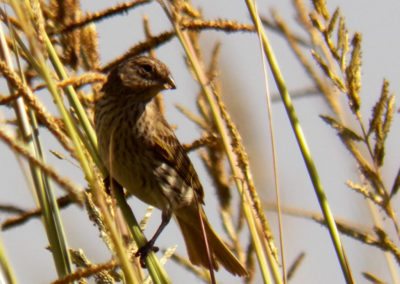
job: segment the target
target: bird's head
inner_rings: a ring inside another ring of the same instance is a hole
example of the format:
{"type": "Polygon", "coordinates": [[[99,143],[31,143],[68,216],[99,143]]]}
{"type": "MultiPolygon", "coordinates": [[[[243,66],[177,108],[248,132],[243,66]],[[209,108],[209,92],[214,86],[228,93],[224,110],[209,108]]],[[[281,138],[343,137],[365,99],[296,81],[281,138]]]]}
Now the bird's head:
{"type": "Polygon", "coordinates": [[[145,102],[150,100],[162,90],[175,89],[175,84],[173,79],[167,66],[157,59],[146,56],[136,56],[128,59],[121,63],[110,72],[107,81],[103,87],[103,91],[107,94],[129,96],[136,99],[136,100],[145,102]]]}

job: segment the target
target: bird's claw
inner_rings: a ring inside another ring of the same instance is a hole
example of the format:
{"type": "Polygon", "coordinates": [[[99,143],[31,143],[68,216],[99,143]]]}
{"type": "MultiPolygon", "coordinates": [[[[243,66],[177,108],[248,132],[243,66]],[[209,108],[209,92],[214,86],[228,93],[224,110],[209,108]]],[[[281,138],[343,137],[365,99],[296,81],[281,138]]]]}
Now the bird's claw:
{"type": "Polygon", "coordinates": [[[155,246],[154,245],[153,243],[149,242],[148,242],[143,246],[136,252],[135,257],[140,257],[139,261],[142,268],[146,268],[146,264],[145,262],[146,258],[150,252],[158,252],[159,250],[159,248],[155,246]]]}

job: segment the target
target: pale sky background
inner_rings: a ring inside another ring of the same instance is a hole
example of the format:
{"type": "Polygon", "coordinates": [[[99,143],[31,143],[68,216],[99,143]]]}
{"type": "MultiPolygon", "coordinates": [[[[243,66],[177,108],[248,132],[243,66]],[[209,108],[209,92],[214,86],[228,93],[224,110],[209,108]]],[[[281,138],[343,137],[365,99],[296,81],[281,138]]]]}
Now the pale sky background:
{"type": "MultiPolygon", "coordinates": [[[[248,33],[226,34],[219,32],[204,32],[201,37],[204,54],[208,58],[212,47],[218,41],[222,42],[220,62],[224,93],[229,108],[240,130],[249,154],[259,193],[265,202],[272,202],[274,198],[272,175],[272,163],[259,47],[256,35],[248,33]]],[[[362,107],[364,120],[368,120],[372,106],[380,94],[383,78],[390,80],[390,90],[398,96],[400,84],[400,61],[398,54],[400,47],[400,4],[396,1],[337,1],[327,1],[331,13],[339,5],[346,19],[347,27],[351,33],[358,31],[362,33],[363,67],[362,107]]],[[[295,100],[295,105],[334,215],[367,227],[372,224],[369,212],[362,197],[350,191],[344,184],[347,179],[358,181],[356,167],[332,129],[322,122],[318,114],[331,114],[322,97],[316,96],[295,100]]],[[[290,283],[345,283],[327,230],[314,222],[290,217],[284,217],[285,258],[289,266],[300,252],[306,252],[306,258],[290,283]]],[[[282,105],[278,102],[273,105],[282,200],[283,205],[320,212],[316,198],[282,105]]],[[[48,283],[57,277],[50,253],[45,249],[48,244],[44,230],[39,220],[33,220],[20,227],[1,233],[2,238],[13,267],[20,283],[48,283]]],[[[107,19],[97,25],[100,39],[101,61],[106,63],[124,52],[135,43],[144,39],[141,16],[148,15],[154,34],[170,28],[170,24],[157,4],[153,3],[139,8],[126,14],[107,19]]],[[[176,39],[157,49],[157,54],[170,68],[176,82],[177,90],[166,94],[167,120],[178,127],[177,134],[181,141],[187,143],[199,137],[199,130],[179,113],[174,106],[177,102],[195,111],[194,96],[198,91],[198,87],[185,69],[182,48],[176,39]]],[[[92,262],[105,262],[111,256],[99,238],[97,230],[88,219],[86,213],[75,206],[71,206],[62,213],[69,245],[73,248],[82,248],[92,262]]],[[[4,144],[0,143],[0,177],[3,187],[0,191],[0,203],[10,203],[26,208],[33,208],[34,202],[14,156],[4,144]]],[[[342,237],[351,268],[358,283],[366,283],[360,272],[369,271],[391,284],[384,256],[377,249],[366,246],[346,237],[342,237]]],[[[290,90],[309,86],[309,81],[284,41],[274,33],[268,32],[283,73],[290,90]]],[[[225,18],[251,23],[244,1],[230,0],[192,1],[201,6],[206,19],[225,18]]],[[[400,165],[400,154],[398,150],[399,128],[399,116],[396,112],[391,133],[387,142],[387,158],[383,173],[390,188],[400,165]]],[[[214,226],[220,231],[220,225],[216,213],[215,195],[200,161],[190,154],[203,183],[206,193],[206,211],[214,226]]],[[[258,1],[259,11],[262,15],[268,15],[272,7],[293,26],[295,14],[290,1],[258,1]]],[[[160,247],[167,247],[177,243],[180,254],[186,254],[180,232],[172,221],[157,242],[160,247]]],[[[84,185],[82,177],[74,166],[64,161],[59,161],[47,152],[48,161],[63,174],[84,185]]],[[[175,283],[196,280],[189,273],[169,262],[165,267],[175,283]]],[[[118,1],[82,1],[83,10],[98,11],[118,1]]],[[[45,149],[60,150],[60,146],[44,131],[42,136],[45,149]]],[[[130,202],[138,219],[143,216],[145,208],[137,199],[131,197],[130,202]]],[[[145,234],[150,238],[160,221],[160,213],[156,212],[145,234]]],[[[240,282],[222,270],[216,276],[223,284],[240,282]]],[[[268,211],[267,215],[278,238],[276,215],[268,211]]],[[[0,116],[10,117],[11,111],[1,107],[0,116]]],[[[39,94],[50,105],[48,94],[39,94]]],[[[8,93],[3,83],[0,93],[8,93]]],[[[275,88],[272,80],[269,87],[274,92],[275,88]]],[[[8,216],[1,213],[0,222],[8,216]]],[[[258,274],[256,283],[260,283],[261,279],[258,274]]],[[[395,200],[398,209],[399,201],[398,196],[395,200]]]]}

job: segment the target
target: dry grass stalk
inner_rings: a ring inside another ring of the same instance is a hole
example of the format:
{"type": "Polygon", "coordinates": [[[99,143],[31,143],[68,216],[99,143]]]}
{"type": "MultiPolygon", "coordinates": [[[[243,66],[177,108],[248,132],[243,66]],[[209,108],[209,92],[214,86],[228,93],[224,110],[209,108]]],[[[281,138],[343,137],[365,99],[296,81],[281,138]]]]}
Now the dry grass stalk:
{"type": "MultiPolygon", "coordinates": [[[[226,124],[232,140],[231,142],[233,150],[237,157],[239,167],[242,172],[244,181],[245,180],[247,185],[247,189],[251,199],[252,205],[254,209],[262,227],[262,232],[265,238],[276,261],[278,262],[278,254],[277,249],[274,243],[273,235],[268,221],[264,213],[259,196],[255,187],[250,168],[249,163],[248,157],[243,145],[241,137],[226,108],[218,92],[215,91],[214,93],[223,118],[226,124]]],[[[235,177],[237,178],[241,178],[243,177],[235,177]]]]}
{"type": "MultiPolygon", "coordinates": [[[[102,11],[88,14],[79,18],[80,19],[70,22],[66,23],[57,33],[62,34],[74,31],[75,30],[91,23],[97,22],[116,15],[127,12],[128,10],[133,9],[141,5],[151,2],[150,0],[134,0],[123,3],[117,4],[114,6],[102,11]]],[[[70,9],[71,11],[75,11],[75,9],[70,9]]]]}
{"type": "Polygon", "coordinates": [[[337,8],[331,17],[321,10],[322,1],[318,6],[315,13],[311,13],[311,19],[314,27],[321,34],[329,54],[324,53],[324,57],[314,50],[313,55],[321,69],[337,88],[346,95],[350,110],[358,122],[361,132],[331,117],[322,116],[323,120],[336,129],[338,135],[357,163],[361,174],[361,178],[365,178],[367,184],[372,190],[354,183],[349,183],[350,188],[357,191],[380,207],[392,221],[398,236],[400,236],[400,231],[396,214],[392,207],[390,196],[393,188],[397,188],[397,175],[395,178],[391,192],[386,186],[380,170],[384,164],[385,148],[385,142],[389,132],[395,108],[393,96],[389,95],[389,83],[385,80],[383,84],[380,98],[374,106],[368,127],[364,124],[360,110],[361,102],[360,92],[361,88],[361,34],[355,32],[350,44],[346,25],[343,17],[337,8]],[[332,58],[336,65],[336,69],[331,63],[326,63],[325,57],[332,58]],[[369,157],[364,157],[362,146],[368,151],[369,157]],[[332,39],[336,31],[337,37],[336,44],[332,39]],[[370,140],[372,135],[375,139],[375,144],[370,140]]]}
{"type": "Polygon", "coordinates": [[[85,192],[85,208],[86,208],[89,219],[94,223],[98,229],[101,237],[110,250],[110,251],[114,251],[113,242],[112,244],[111,238],[107,229],[104,223],[104,218],[102,213],[100,209],[96,205],[91,192],[85,192]]]}
{"type": "Polygon", "coordinates": [[[10,97],[15,98],[13,97],[23,96],[24,100],[35,112],[38,117],[38,120],[49,129],[50,132],[55,136],[65,149],[73,155],[75,151],[70,144],[70,142],[63,130],[51,114],[46,110],[44,106],[32,93],[28,86],[26,86],[15,72],[11,70],[8,66],[4,61],[0,60],[0,72],[7,78],[7,82],[13,86],[16,90],[16,94],[10,96],[10,97]]]}
{"type": "Polygon", "coordinates": [[[104,284],[109,283],[115,283],[115,281],[120,281],[122,280],[121,276],[115,271],[118,267],[115,260],[113,259],[108,262],[104,264],[97,264],[93,265],[89,259],[85,255],[82,249],[75,250],[71,249],[70,250],[72,261],[78,268],[83,268],[82,271],[86,270],[85,275],[82,274],[79,280],[83,280],[90,277],[94,277],[96,282],[100,284],[100,283],[104,284]]]}
{"type": "Polygon", "coordinates": [[[208,274],[205,270],[194,267],[187,259],[188,258],[183,257],[176,253],[171,256],[171,260],[178,264],[185,269],[196,276],[197,278],[205,283],[210,283],[210,278],[208,274]]]}
{"type": "Polygon", "coordinates": [[[0,139],[16,153],[20,154],[23,157],[38,167],[51,178],[70,194],[73,199],[79,203],[82,203],[82,196],[81,194],[82,190],[70,180],[61,176],[59,173],[50,166],[37,158],[18,142],[3,129],[0,129],[0,139]]]}
{"type": "Polygon", "coordinates": [[[367,272],[364,272],[362,273],[364,277],[372,283],[375,284],[385,284],[386,282],[380,279],[376,276],[371,273],[367,272]]]}
{"type": "MultiPolygon", "coordinates": [[[[106,79],[106,77],[104,74],[92,72],[88,72],[79,76],[72,76],[65,80],[60,81],[57,85],[60,88],[64,88],[70,85],[76,87],[74,88],[78,88],[84,86],[88,84],[99,83],[104,83],[106,79]]],[[[37,91],[43,89],[47,87],[45,84],[38,84],[33,90],[33,91],[37,91]]]]}
{"type": "Polygon", "coordinates": [[[26,211],[23,209],[19,207],[14,205],[4,204],[0,204],[0,211],[10,214],[24,214],[26,211]]]}
{"type": "Polygon", "coordinates": [[[20,97],[20,94],[17,92],[14,93],[7,96],[3,95],[0,96],[0,105],[8,105],[13,102],[19,97],[20,97]]]}
{"type": "MultiPolygon", "coordinates": [[[[111,261],[101,264],[91,264],[84,268],[79,268],[73,273],[62,278],[52,282],[52,284],[65,284],[70,283],[74,281],[77,281],[83,278],[87,278],[93,276],[98,279],[97,281],[101,280],[102,281],[106,280],[111,276],[104,274],[108,271],[116,268],[117,264],[115,260],[111,260],[111,261]]],[[[108,282],[103,282],[106,283],[108,282]]]]}
{"type": "MultiPolygon", "coordinates": [[[[41,217],[42,213],[42,209],[40,208],[35,208],[37,209],[27,210],[23,210],[20,215],[6,219],[1,225],[1,229],[4,231],[15,227],[21,225],[30,220],[33,218],[37,218],[41,217]]],[[[67,195],[60,197],[57,199],[57,203],[60,209],[65,208],[70,205],[74,203],[74,200],[69,196],[71,195],[67,195]]]]}
{"type": "MultiPolygon", "coordinates": [[[[359,226],[348,221],[337,218],[336,223],[340,232],[354,239],[359,241],[364,244],[368,245],[373,246],[383,251],[386,251],[393,255],[400,266],[400,248],[396,246],[395,242],[391,240],[388,236],[385,231],[377,227],[371,229],[359,226]]],[[[314,221],[322,225],[326,226],[326,222],[321,214],[301,209],[290,208],[286,207],[287,208],[283,208],[283,213],[291,216],[309,219],[314,221]]],[[[276,210],[276,206],[272,204],[266,204],[265,207],[269,210],[276,210]]]]}
{"type": "MultiPolygon", "coordinates": [[[[337,93],[329,86],[327,81],[325,77],[318,73],[314,66],[305,53],[300,47],[300,44],[295,40],[295,36],[288,26],[281,17],[274,13],[273,15],[277,28],[280,30],[298,59],[307,73],[312,79],[315,84],[317,93],[322,93],[329,104],[334,111],[338,116],[342,116],[342,110],[340,105],[337,99],[337,93]]],[[[292,91],[291,95],[295,96],[292,91]]]]}
{"type": "Polygon", "coordinates": [[[249,276],[247,280],[246,279],[246,283],[253,283],[256,275],[256,268],[257,262],[255,256],[253,243],[249,242],[246,252],[246,266],[248,270],[249,276]]]}
{"type": "Polygon", "coordinates": [[[301,265],[305,258],[305,255],[307,255],[303,252],[301,252],[295,259],[292,264],[289,268],[287,274],[287,279],[290,280],[292,279],[294,275],[301,265]]]}

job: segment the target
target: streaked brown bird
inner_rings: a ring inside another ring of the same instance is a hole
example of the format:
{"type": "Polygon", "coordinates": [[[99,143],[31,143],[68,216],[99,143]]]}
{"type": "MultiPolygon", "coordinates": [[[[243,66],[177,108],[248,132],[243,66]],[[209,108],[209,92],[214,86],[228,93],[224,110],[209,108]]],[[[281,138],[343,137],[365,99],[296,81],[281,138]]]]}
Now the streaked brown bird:
{"type": "Polygon", "coordinates": [[[103,95],[95,105],[95,125],[101,158],[108,169],[112,178],[134,195],[146,203],[159,208],[162,212],[162,222],[154,235],[146,245],[139,250],[142,262],[152,248],[157,238],[173,216],[174,216],[182,232],[190,260],[193,264],[208,267],[208,258],[201,228],[200,218],[202,218],[210,249],[214,268],[218,270],[218,262],[222,264],[231,274],[243,276],[247,274],[246,270],[211,227],[202,208],[204,194],[202,186],[189,158],[171,128],[157,108],[153,100],[160,91],[175,88],[174,82],[166,65],[154,58],[143,56],[138,56],[127,59],[112,70],[102,88],[103,95]]]}

